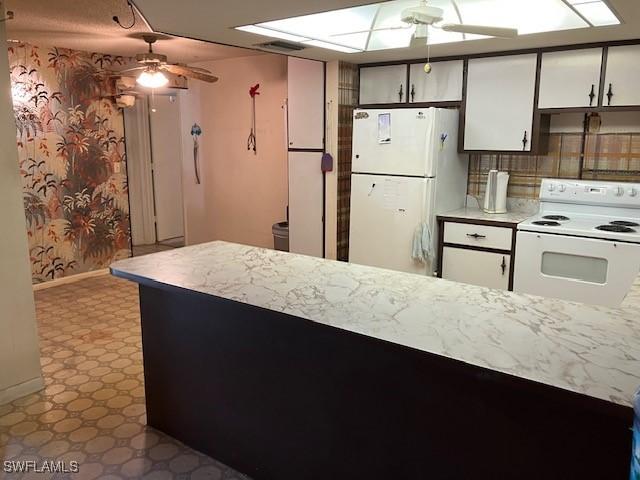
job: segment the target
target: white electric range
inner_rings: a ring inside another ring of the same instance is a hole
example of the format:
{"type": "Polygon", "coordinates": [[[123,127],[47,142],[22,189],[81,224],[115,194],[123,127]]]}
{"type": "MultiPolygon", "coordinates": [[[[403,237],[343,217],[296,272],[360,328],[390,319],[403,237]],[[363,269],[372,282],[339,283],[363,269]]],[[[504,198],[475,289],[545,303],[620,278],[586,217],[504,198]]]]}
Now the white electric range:
{"type": "Polygon", "coordinates": [[[620,305],[640,271],[640,184],[595,181],[543,179],[540,192],[540,210],[537,215],[518,224],[514,278],[514,291],[608,306],[620,305]]]}

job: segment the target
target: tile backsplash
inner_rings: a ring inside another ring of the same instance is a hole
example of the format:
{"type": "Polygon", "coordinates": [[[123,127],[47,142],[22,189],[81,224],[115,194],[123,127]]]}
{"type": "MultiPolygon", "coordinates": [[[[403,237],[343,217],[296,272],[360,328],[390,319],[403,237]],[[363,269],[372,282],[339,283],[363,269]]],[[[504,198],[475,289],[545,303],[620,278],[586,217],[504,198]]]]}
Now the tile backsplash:
{"type": "Polygon", "coordinates": [[[541,180],[545,178],[559,178],[640,182],[640,126],[637,133],[622,133],[588,134],[584,141],[584,158],[581,154],[583,135],[576,133],[553,133],[550,137],[549,154],[542,156],[508,155],[470,155],[470,164],[468,186],[468,194],[481,197],[484,193],[488,170],[496,169],[510,172],[508,193],[509,197],[534,199],[538,197],[541,180]]]}

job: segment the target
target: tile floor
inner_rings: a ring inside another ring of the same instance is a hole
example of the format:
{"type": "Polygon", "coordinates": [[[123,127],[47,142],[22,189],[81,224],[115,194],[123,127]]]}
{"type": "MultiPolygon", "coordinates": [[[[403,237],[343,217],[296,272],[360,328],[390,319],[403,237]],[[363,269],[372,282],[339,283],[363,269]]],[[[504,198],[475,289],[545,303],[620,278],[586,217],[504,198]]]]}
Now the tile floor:
{"type": "Polygon", "coordinates": [[[105,275],[79,282],[46,289],[36,292],[42,368],[46,386],[44,390],[0,407],[0,478],[17,478],[45,480],[66,478],[73,479],[201,479],[241,480],[246,477],[217,462],[146,426],[137,285],[105,275]],[[75,474],[3,474],[1,466],[5,460],[50,460],[79,461],[79,472],[75,474]]]}

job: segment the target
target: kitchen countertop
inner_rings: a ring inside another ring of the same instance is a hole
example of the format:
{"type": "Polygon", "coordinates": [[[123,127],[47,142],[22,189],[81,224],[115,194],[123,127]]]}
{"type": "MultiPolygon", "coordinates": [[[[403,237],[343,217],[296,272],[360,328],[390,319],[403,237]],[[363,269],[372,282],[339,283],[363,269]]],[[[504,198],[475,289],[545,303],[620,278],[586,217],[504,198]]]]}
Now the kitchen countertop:
{"type": "Polygon", "coordinates": [[[494,214],[486,213],[481,209],[473,207],[467,207],[440,214],[437,217],[471,220],[477,220],[485,222],[508,223],[513,224],[517,224],[532,216],[533,214],[529,212],[509,211],[503,214],[494,214]]]}
{"type": "Polygon", "coordinates": [[[217,241],[119,261],[111,265],[111,274],[151,286],[165,285],[195,291],[268,309],[439,355],[482,367],[553,386],[631,408],[633,394],[640,384],[640,324],[638,320],[639,294],[619,308],[594,306],[462,284],[440,279],[217,241]]]}

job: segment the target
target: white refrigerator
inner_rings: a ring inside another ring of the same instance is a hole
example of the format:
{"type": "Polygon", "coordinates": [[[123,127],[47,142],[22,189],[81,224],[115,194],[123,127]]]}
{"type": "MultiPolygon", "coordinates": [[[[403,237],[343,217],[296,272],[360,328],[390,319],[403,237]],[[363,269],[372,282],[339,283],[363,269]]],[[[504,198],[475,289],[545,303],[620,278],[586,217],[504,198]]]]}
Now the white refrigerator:
{"type": "Polygon", "coordinates": [[[349,258],[349,262],[432,276],[437,266],[437,244],[436,215],[462,207],[465,203],[468,169],[468,156],[458,154],[458,131],[459,111],[454,109],[418,108],[400,108],[394,109],[354,110],[353,126],[349,258]],[[429,241],[427,261],[417,261],[412,255],[416,230],[427,228],[429,241]]]}

